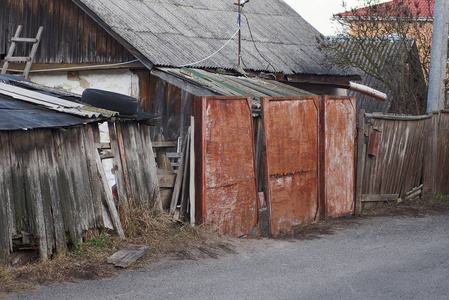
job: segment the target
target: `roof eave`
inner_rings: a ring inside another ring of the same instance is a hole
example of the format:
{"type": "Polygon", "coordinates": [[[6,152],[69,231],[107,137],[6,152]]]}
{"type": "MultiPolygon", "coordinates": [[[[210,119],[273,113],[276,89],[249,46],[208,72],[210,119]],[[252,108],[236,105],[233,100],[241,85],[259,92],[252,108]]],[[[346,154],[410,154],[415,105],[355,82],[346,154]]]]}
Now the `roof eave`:
{"type": "Polygon", "coordinates": [[[90,17],[99,25],[106,31],[123,46],[133,55],[146,67],[150,70],[153,70],[154,65],[146,56],[141,53],[134,47],[122,37],[118,34],[110,27],[96,14],[85,5],[82,1],[78,0],[72,0],[73,4],[74,3],[90,17]]]}

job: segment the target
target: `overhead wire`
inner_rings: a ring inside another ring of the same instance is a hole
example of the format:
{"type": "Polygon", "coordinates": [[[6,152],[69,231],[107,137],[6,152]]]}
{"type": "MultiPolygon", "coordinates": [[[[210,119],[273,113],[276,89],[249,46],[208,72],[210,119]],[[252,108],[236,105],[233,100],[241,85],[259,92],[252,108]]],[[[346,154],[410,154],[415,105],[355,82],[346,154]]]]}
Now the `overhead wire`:
{"type": "Polygon", "coordinates": [[[178,68],[194,65],[200,63],[214,56],[222,50],[238,33],[240,29],[236,29],[238,30],[232,35],[230,39],[227,40],[225,44],[220,47],[220,48],[210,55],[198,61],[191,63],[185,64],[177,67],[180,67],[178,68]]]}
{"type": "MultiPolygon", "coordinates": [[[[80,69],[92,69],[106,67],[111,67],[129,64],[132,63],[140,61],[136,59],[136,60],[129,61],[125,62],[108,64],[98,65],[83,66],[75,67],[69,67],[59,68],[47,69],[31,70],[30,73],[48,72],[53,71],[77,70],[80,69]]],[[[8,69],[8,71],[13,72],[23,72],[23,70],[8,69]]]]}
{"type": "Polygon", "coordinates": [[[248,18],[245,13],[242,13],[245,18],[246,22],[248,26],[249,31],[251,39],[256,50],[260,56],[263,60],[268,63],[267,68],[267,70],[270,65],[273,70],[275,74],[276,73],[276,69],[274,67],[271,63],[271,62],[266,59],[259,50],[255,42],[250,25],[248,18]]]}

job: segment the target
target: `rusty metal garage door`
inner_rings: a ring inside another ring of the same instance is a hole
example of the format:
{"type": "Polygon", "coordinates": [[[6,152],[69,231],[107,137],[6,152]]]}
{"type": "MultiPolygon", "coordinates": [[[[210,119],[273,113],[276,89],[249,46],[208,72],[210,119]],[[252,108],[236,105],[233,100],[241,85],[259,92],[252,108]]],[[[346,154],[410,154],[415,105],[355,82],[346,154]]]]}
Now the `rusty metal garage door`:
{"type": "Polygon", "coordinates": [[[309,224],[318,218],[319,188],[319,96],[310,96],[308,97],[276,98],[262,98],[262,109],[266,151],[265,166],[266,170],[268,210],[269,218],[269,232],[272,237],[284,233],[291,233],[296,228],[309,224]]]}
{"type": "Polygon", "coordinates": [[[195,178],[196,190],[199,194],[196,198],[196,217],[199,222],[209,225],[213,229],[221,233],[237,237],[245,235],[258,233],[258,210],[256,180],[254,161],[254,146],[251,101],[249,97],[235,96],[209,96],[195,99],[195,139],[196,173],[195,178]]]}
{"type": "Polygon", "coordinates": [[[323,148],[324,162],[323,166],[324,172],[324,184],[322,187],[323,199],[325,211],[324,212],[326,218],[334,218],[354,213],[355,163],[355,134],[356,112],[355,98],[328,96],[324,96],[321,103],[323,131],[322,136],[324,140],[324,150],[323,148]]]}

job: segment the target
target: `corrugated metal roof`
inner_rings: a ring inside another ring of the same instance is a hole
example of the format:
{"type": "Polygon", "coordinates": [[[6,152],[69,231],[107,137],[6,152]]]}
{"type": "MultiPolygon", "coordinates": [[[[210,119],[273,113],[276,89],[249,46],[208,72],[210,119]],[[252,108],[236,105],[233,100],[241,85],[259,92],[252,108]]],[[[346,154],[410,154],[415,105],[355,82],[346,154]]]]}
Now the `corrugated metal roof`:
{"type": "Polygon", "coordinates": [[[274,97],[312,95],[308,92],[273,80],[267,80],[255,77],[232,76],[208,72],[204,70],[184,68],[183,69],[173,68],[159,68],[159,70],[184,79],[200,86],[205,87],[217,94],[222,95],[251,95],[257,104],[261,97],[269,96],[274,97]]]}
{"type": "MultiPolygon", "coordinates": [[[[45,92],[39,89],[39,85],[26,81],[22,80],[18,77],[6,75],[0,75],[0,130],[14,130],[43,128],[64,127],[83,124],[91,122],[105,121],[113,117],[118,116],[118,112],[103,109],[87,105],[81,102],[81,96],[61,91],[49,92],[50,88],[44,88],[45,92]]],[[[139,122],[144,122],[157,116],[140,112],[136,112],[136,116],[125,116],[124,118],[135,120],[139,122]]]]}
{"type": "MultiPolygon", "coordinates": [[[[236,1],[210,0],[98,0],[72,0],[82,8],[92,13],[105,23],[107,28],[117,34],[155,65],[160,66],[177,67],[201,60],[218,50],[237,30],[237,6],[232,3],[236,1]]],[[[324,65],[324,55],[318,47],[317,38],[321,34],[315,29],[282,0],[259,0],[247,3],[242,11],[247,15],[248,21],[243,17],[242,34],[243,68],[247,70],[262,71],[275,71],[287,74],[346,75],[343,71],[324,65]],[[264,58],[257,52],[250,34],[249,25],[251,28],[255,44],[264,58]]],[[[236,37],[216,55],[192,67],[235,69],[238,59],[238,43],[236,37]]]]}

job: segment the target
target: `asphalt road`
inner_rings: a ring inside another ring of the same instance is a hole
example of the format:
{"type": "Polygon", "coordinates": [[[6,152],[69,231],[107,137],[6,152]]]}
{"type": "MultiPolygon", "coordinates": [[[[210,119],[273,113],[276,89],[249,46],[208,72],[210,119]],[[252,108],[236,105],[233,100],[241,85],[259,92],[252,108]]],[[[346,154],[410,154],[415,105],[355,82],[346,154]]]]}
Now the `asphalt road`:
{"type": "Polygon", "coordinates": [[[308,241],[277,241],[267,248],[253,253],[244,253],[218,259],[209,259],[197,261],[172,261],[157,263],[142,270],[122,273],[116,278],[104,280],[88,281],[78,284],[68,284],[47,286],[39,290],[13,295],[12,299],[157,299],[387,299],[449,299],[449,216],[432,216],[425,218],[374,218],[358,220],[356,225],[351,226],[333,235],[327,235],[320,239],[308,241]]]}

